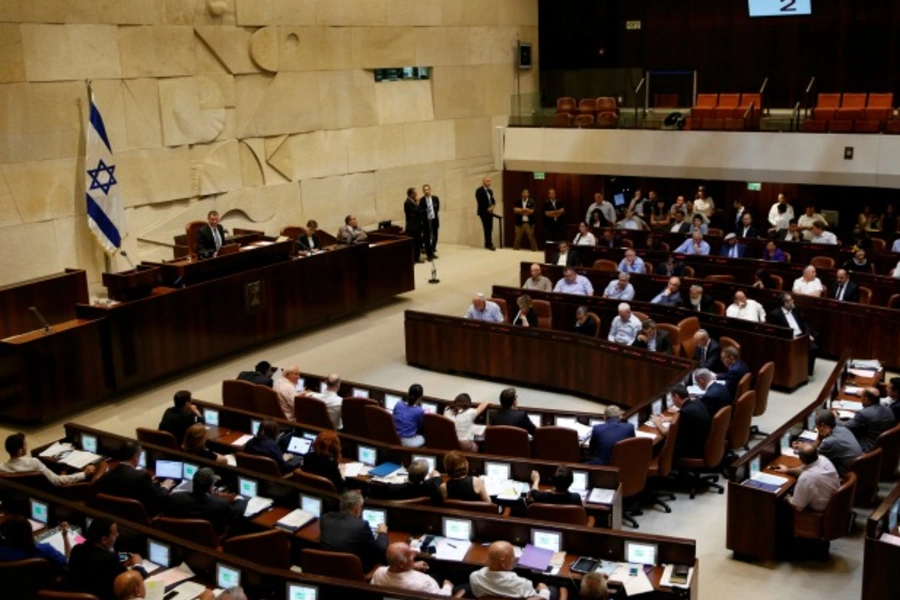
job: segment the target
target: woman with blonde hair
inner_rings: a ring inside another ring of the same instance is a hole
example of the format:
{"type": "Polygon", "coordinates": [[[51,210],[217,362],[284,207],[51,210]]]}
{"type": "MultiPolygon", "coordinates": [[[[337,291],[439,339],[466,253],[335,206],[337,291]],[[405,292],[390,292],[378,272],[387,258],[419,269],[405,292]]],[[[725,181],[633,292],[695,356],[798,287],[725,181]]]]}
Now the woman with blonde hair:
{"type": "Polygon", "coordinates": [[[225,456],[212,451],[206,447],[207,441],[207,433],[205,425],[201,423],[196,423],[187,429],[182,445],[182,449],[186,452],[206,459],[215,461],[218,464],[228,464],[225,456]]]}
{"type": "Polygon", "coordinates": [[[537,317],[536,312],[533,307],[532,299],[529,295],[525,294],[517,298],[517,305],[519,310],[514,319],[512,324],[526,327],[537,327],[537,317]]]}

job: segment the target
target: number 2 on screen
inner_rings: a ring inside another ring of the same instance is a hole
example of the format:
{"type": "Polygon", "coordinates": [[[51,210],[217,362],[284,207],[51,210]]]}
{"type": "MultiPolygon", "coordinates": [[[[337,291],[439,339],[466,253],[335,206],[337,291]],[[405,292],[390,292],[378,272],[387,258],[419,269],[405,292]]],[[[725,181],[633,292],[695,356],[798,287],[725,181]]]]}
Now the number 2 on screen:
{"type": "Polygon", "coordinates": [[[796,0],[780,0],[782,6],[779,8],[780,12],[797,12],[796,4],[796,0]]]}

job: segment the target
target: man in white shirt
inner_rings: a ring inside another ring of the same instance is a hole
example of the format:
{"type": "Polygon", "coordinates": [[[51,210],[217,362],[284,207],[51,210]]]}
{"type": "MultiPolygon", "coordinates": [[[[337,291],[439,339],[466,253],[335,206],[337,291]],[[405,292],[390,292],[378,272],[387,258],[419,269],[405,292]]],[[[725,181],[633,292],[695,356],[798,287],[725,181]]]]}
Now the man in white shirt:
{"type": "Polygon", "coordinates": [[[335,429],[342,429],[341,415],[342,405],[342,399],[338,392],[341,385],[341,378],[337,373],[327,375],[325,392],[321,393],[308,391],[303,391],[300,396],[312,398],[322,401],[325,405],[330,419],[335,429]]]}
{"type": "Polygon", "coordinates": [[[581,223],[579,226],[579,232],[574,239],[573,243],[577,246],[596,246],[596,239],[586,223],[581,223]]]}
{"type": "Polygon", "coordinates": [[[688,233],[690,230],[690,223],[687,222],[685,213],[681,211],[676,211],[672,214],[673,222],[670,228],[670,233],[688,233]]]}
{"type": "Polygon", "coordinates": [[[773,227],[777,227],[778,221],[780,214],[778,208],[779,204],[787,204],[787,211],[788,219],[794,219],[794,211],[792,206],[788,204],[784,194],[778,194],[777,201],[770,209],[768,216],[768,221],[773,227]]]}
{"type": "MultiPolygon", "coordinates": [[[[790,503],[796,510],[801,511],[808,508],[812,511],[819,512],[824,511],[829,501],[840,486],[840,478],[834,465],[828,458],[819,455],[815,447],[808,443],[799,445],[797,455],[803,466],[794,488],[794,493],[787,498],[790,503]]],[[[779,465],[775,467],[779,471],[787,471],[790,469],[784,465],[779,465]]]]}
{"type": "Polygon", "coordinates": [[[612,204],[604,199],[603,194],[598,192],[594,194],[594,202],[589,207],[586,213],[585,220],[586,222],[590,222],[590,218],[593,211],[599,209],[601,213],[611,226],[616,222],[615,210],[612,204]]]}
{"type": "Polygon", "coordinates": [[[296,387],[300,377],[300,370],[298,366],[293,365],[283,369],[283,377],[276,380],[273,387],[278,396],[278,401],[286,420],[295,421],[294,403],[298,392],[296,387]]]}
{"type": "Polygon", "coordinates": [[[631,311],[630,305],[626,303],[621,303],[618,307],[618,316],[613,319],[608,337],[608,341],[629,346],[633,344],[638,334],[640,333],[642,325],[640,321],[631,311]]]}
{"type": "Polygon", "coordinates": [[[809,264],[804,270],[802,276],[794,281],[792,288],[792,292],[796,294],[807,295],[821,297],[824,291],[824,286],[818,278],[815,267],[809,264]]]}
{"type": "Polygon", "coordinates": [[[472,303],[465,314],[465,318],[482,321],[501,323],[505,320],[499,305],[494,302],[486,300],[483,294],[479,293],[474,296],[472,303]]]}
{"type": "Polygon", "coordinates": [[[759,303],[752,299],[748,299],[743,291],[739,291],[734,294],[733,302],[726,310],[726,316],[728,317],[757,322],[766,322],[765,310],[759,303]]]}
{"type": "Polygon", "coordinates": [[[530,276],[523,285],[523,289],[547,292],[552,292],[552,284],[550,280],[543,275],[540,265],[535,263],[530,266],[530,276]]]}
{"type": "Polygon", "coordinates": [[[5,448],[10,457],[8,461],[0,464],[0,472],[5,473],[41,473],[52,485],[59,486],[82,481],[95,472],[95,465],[86,466],[83,472],[67,475],[58,475],[47,468],[39,458],[29,456],[24,433],[16,433],[8,436],[5,441],[5,448]]]}
{"type": "Polygon", "coordinates": [[[618,278],[610,282],[603,292],[603,297],[616,300],[627,301],[633,300],[635,293],[633,286],[629,283],[630,275],[625,272],[620,272],[618,278]]]}
{"type": "Polygon", "coordinates": [[[427,574],[428,564],[423,561],[415,561],[417,551],[411,549],[407,543],[397,542],[388,546],[386,553],[388,565],[379,567],[374,573],[370,584],[393,588],[412,593],[426,593],[444,596],[450,596],[454,585],[448,580],[443,581],[443,586],[439,586],[436,580],[427,574]]]}
{"type": "Polygon", "coordinates": [[[525,599],[539,596],[545,600],[552,599],[551,589],[541,582],[535,587],[531,581],[517,575],[514,571],[516,561],[513,547],[510,543],[503,541],[496,541],[491,544],[488,550],[487,566],[475,571],[470,574],[470,585],[473,595],[477,598],[488,596],[497,596],[507,598],[525,599]]]}
{"type": "Polygon", "coordinates": [[[812,237],[810,241],[811,243],[818,244],[837,245],[838,241],[836,235],[829,231],[825,230],[825,226],[820,222],[816,222],[811,227],[812,237]]]}
{"type": "Polygon", "coordinates": [[[798,228],[799,228],[805,241],[811,241],[813,237],[812,229],[812,225],[817,222],[824,224],[828,223],[822,215],[816,212],[816,207],[813,205],[808,205],[805,210],[804,214],[799,217],[797,221],[798,228]]]}

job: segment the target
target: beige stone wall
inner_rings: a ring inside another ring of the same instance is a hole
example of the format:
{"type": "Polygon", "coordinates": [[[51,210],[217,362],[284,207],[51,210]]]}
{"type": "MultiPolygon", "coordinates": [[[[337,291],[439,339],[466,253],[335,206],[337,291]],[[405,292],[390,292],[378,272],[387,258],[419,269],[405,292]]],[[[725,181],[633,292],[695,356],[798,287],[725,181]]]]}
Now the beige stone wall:
{"type": "MultiPolygon", "coordinates": [[[[169,258],[173,235],[215,207],[229,228],[251,226],[276,235],[282,226],[314,219],[333,232],[350,211],[367,227],[385,219],[401,219],[405,188],[430,183],[442,200],[442,241],[480,245],[480,226],[474,215],[473,193],[482,176],[494,172],[495,126],[505,124],[518,73],[514,66],[516,37],[537,44],[537,0],[1,0],[0,5],[0,237],[6,244],[0,259],[0,285],[75,267],[88,268],[92,282],[99,280],[104,257],[86,227],[83,167],[87,78],[91,80],[115,150],[129,230],[126,247],[139,260],[169,258]],[[432,80],[374,83],[373,67],[433,66],[432,80]]],[[[536,69],[519,77],[522,92],[536,90],[536,69]]]]}

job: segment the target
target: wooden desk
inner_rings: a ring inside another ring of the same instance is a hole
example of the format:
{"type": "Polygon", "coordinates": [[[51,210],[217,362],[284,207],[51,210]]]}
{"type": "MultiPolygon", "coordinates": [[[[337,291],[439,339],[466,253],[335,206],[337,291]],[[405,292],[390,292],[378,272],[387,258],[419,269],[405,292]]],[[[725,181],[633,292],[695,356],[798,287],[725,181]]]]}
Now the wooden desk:
{"type": "Polygon", "coordinates": [[[241,246],[239,251],[201,260],[185,258],[163,263],[148,262],[144,264],[159,267],[163,285],[173,287],[191,285],[212,279],[289,260],[294,247],[294,239],[276,243],[275,238],[265,238],[266,245],[256,246],[261,240],[255,239],[250,243],[241,246]]]}
{"type": "Polygon", "coordinates": [[[897,596],[897,585],[894,575],[894,570],[900,560],[900,546],[887,539],[882,539],[883,534],[897,535],[897,515],[900,510],[900,484],[897,484],[878,507],[872,513],[867,520],[863,562],[862,591],[861,600],[895,600],[897,596]]]}

